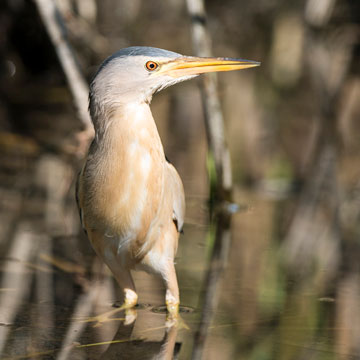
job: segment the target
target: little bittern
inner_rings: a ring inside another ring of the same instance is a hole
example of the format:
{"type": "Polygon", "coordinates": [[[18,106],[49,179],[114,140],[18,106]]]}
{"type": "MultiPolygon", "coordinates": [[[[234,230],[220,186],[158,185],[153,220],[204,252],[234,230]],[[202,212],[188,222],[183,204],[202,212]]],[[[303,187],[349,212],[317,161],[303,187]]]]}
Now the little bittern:
{"type": "Polygon", "coordinates": [[[184,223],[185,202],[182,182],[176,170],[166,159],[161,141],[149,106],[153,94],[169,86],[207,72],[226,71],[242,69],[257,66],[258,62],[240,59],[222,58],[204,58],[183,56],[177,53],[150,47],[132,47],[123,49],[106,59],[100,67],[90,86],[90,113],[95,129],[95,138],[91,144],[85,164],[79,176],[77,190],[77,198],[82,224],[96,253],[109,267],[124,293],[124,304],[122,308],[130,308],[136,305],[138,297],[129,269],[142,270],[160,275],[164,280],[166,287],[166,303],[169,314],[178,315],[179,293],[174,264],[174,257],[177,251],[178,239],[184,223]]]}

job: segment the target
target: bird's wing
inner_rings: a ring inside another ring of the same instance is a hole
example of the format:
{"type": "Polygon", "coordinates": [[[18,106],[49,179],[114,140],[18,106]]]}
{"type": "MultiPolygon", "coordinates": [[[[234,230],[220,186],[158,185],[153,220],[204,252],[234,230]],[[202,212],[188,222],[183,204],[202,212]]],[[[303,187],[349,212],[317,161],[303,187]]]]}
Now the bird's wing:
{"type": "Polygon", "coordinates": [[[172,196],[173,212],[173,220],[179,233],[182,232],[183,227],[184,223],[185,213],[185,198],[183,186],[181,179],[173,165],[167,161],[167,167],[168,177],[167,177],[169,181],[168,185],[172,196]]]}

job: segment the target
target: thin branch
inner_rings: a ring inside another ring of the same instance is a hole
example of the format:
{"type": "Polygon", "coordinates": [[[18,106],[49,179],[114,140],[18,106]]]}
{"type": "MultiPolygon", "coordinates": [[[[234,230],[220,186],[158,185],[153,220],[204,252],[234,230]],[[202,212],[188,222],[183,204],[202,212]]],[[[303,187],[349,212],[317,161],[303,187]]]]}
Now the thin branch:
{"type": "Polygon", "coordinates": [[[18,225],[18,229],[11,243],[11,246],[7,255],[7,260],[4,268],[0,286],[1,289],[9,289],[0,294],[0,322],[2,326],[0,326],[0,358],[3,358],[5,348],[8,338],[10,330],[10,325],[13,325],[21,307],[24,303],[30,291],[32,273],[26,271],[26,264],[30,264],[38,248],[39,238],[30,230],[32,230],[28,223],[20,221],[18,225]]]}
{"type": "MultiPolygon", "coordinates": [[[[201,320],[198,329],[195,334],[192,358],[196,360],[202,358],[209,327],[213,319],[214,313],[218,303],[221,274],[226,266],[231,240],[230,226],[231,222],[231,214],[226,205],[215,214],[216,230],[215,243],[205,282],[205,293],[203,301],[201,320]]],[[[232,173],[230,155],[225,139],[224,122],[217,89],[217,79],[216,74],[206,74],[203,78],[201,90],[204,110],[207,135],[210,150],[214,157],[217,180],[217,185],[216,194],[217,200],[222,201],[226,200],[231,201],[232,193],[232,173]]],[[[186,0],[188,11],[191,19],[192,39],[195,55],[205,57],[212,56],[210,38],[206,26],[206,16],[204,2],[203,0],[186,0]]]]}
{"type": "Polygon", "coordinates": [[[64,22],[60,13],[56,6],[54,0],[34,0],[46,29],[52,42],[64,72],[77,109],[77,113],[79,118],[85,127],[85,132],[89,135],[86,137],[91,137],[93,133],[93,126],[88,111],[88,99],[89,87],[80,70],[73,51],[67,39],[66,35],[64,22]]]}
{"type": "MultiPolygon", "coordinates": [[[[217,88],[217,79],[216,74],[206,74],[203,78],[201,91],[203,102],[208,141],[210,149],[213,154],[215,163],[217,179],[217,197],[221,200],[231,200],[232,184],[232,173],[230,155],[225,138],[223,114],[222,113],[217,88]]],[[[211,43],[206,26],[206,16],[204,2],[203,0],[186,0],[188,11],[191,19],[192,39],[195,55],[204,57],[211,56],[211,43]]]]}
{"type": "Polygon", "coordinates": [[[231,207],[225,206],[216,213],[215,220],[216,230],[214,248],[212,254],[205,281],[204,292],[204,296],[202,306],[202,312],[199,325],[194,337],[194,342],[191,360],[198,360],[202,359],[209,328],[212,322],[219,300],[222,275],[228,261],[229,253],[231,246],[231,223],[232,211],[231,207]]]}

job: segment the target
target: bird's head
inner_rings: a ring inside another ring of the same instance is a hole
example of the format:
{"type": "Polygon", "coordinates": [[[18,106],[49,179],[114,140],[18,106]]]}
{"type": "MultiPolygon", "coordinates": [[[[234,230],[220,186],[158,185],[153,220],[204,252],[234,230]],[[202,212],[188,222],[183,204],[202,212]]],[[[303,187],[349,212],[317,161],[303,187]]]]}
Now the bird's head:
{"type": "Polygon", "coordinates": [[[92,117],[98,112],[108,112],[115,108],[129,104],[134,103],[150,102],[153,94],[169,86],[192,78],[202,73],[224,71],[238,70],[257,66],[261,63],[249,60],[226,58],[207,58],[186,56],[173,52],[161,49],[149,47],[130,47],[121,50],[106,59],[100,67],[93,80],[90,87],[90,109],[92,117]]]}

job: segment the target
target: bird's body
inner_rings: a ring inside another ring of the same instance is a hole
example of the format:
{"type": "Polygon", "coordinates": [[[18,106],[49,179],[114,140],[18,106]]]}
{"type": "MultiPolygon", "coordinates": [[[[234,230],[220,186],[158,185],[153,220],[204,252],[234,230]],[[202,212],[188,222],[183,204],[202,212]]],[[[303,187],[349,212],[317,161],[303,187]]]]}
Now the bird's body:
{"type": "MultiPolygon", "coordinates": [[[[95,128],[95,138],[91,144],[86,162],[79,176],[77,196],[83,226],[97,254],[108,265],[125,294],[124,308],[134,306],[138,300],[129,269],[144,270],[158,274],[164,279],[166,286],[166,302],[169,313],[178,314],[179,294],[174,265],[174,258],[177,250],[178,238],[184,222],[185,202],[183,186],[180,178],[175,169],[166,159],[161,141],[149,105],[153,93],[175,83],[193,77],[201,72],[213,71],[197,65],[197,71],[192,71],[201,58],[184,57],[178,54],[159,49],[135,47],[122,50],[105,61],[92,82],[90,96],[90,112],[95,128]]],[[[231,60],[233,66],[240,66],[240,61],[231,60]]],[[[246,62],[243,67],[255,66],[253,62],[246,62]]],[[[221,64],[229,63],[231,59],[221,59],[221,64]]]]}

